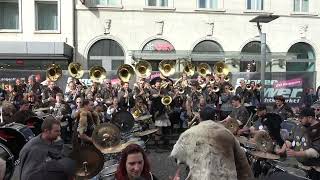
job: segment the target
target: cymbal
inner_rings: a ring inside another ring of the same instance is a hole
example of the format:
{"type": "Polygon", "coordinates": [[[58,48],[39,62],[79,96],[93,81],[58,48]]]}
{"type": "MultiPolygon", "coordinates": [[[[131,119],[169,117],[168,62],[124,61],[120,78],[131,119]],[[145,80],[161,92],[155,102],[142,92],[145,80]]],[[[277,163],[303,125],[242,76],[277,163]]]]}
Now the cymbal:
{"type": "Polygon", "coordinates": [[[92,146],[85,146],[87,147],[82,147],[81,149],[71,152],[70,156],[71,158],[72,159],[76,161],[76,170],[75,174],[76,176],[90,179],[97,175],[103,168],[104,162],[104,157],[102,153],[94,147],[92,146]]]}
{"type": "Polygon", "coordinates": [[[237,133],[238,129],[239,129],[239,125],[237,121],[238,120],[232,119],[229,121],[227,121],[222,123],[228,130],[234,134],[237,133]]]}
{"type": "Polygon", "coordinates": [[[269,159],[273,160],[280,159],[280,156],[278,155],[265,152],[259,151],[251,151],[250,154],[256,157],[265,159],[269,159]]]}
{"type": "Polygon", "coordinates": [[[136,121],[142,121],[147,120],[153,117],[151,116],[153,115],[145,115],[135,118],[136,121]]]}
{"type": "Polygon", "coordinates": [[[264,131],[265,130],[261,130],[255,134],[254,139],[255,142],[257,147],[257,150],[265,152],[272,152],[274,147],[273,141],[268,132],[264,131]]]}
{"type": "Polygon", "coordinates": [[[149,130],[148,130],[140,132],[136,132],[132,135],[140,137],[155,133],[156,131],[157,133],[158,129],[151,129],[149,130]]]}
{"type": "Polygon", "coordinates": [[[124,144],[119,144],[113,147],[102,149],[100,151],[105,154],[113,154],[122,152],[122,150],[126,148],[128,144],[129,143],[122,143],[124,144]]]}
{"type": "Polygon", "coordinates": [[[109,149],[116,146],[120,143],[120,132],[119,128],[115,125],[110,123],[102,123],[95,128],[92,134],[92,139],[94,146],[102,152],[106,151],[106,149],[109,149]]]}
{"type": "Polygon", "coordinates": [[[248,138],[247,138],[244,136],[235,136],[236,138],[239,142],[241,144],[248,142],[248,138]]]}
{"type": "Polygon", "coordinates": [[[117,126],[121,131],[122,132],[128,132],[133,128],[134,124],[134,118],[132,114],[130,112],[126,111],[120,111],[113,115],[111,122],[117,126]]]}
{"type": "Polygon", "coordinates": [[[45,111],[50,110],[50,107],[45,107],[43,108],[33,109],[34,112],[45,111]]]}

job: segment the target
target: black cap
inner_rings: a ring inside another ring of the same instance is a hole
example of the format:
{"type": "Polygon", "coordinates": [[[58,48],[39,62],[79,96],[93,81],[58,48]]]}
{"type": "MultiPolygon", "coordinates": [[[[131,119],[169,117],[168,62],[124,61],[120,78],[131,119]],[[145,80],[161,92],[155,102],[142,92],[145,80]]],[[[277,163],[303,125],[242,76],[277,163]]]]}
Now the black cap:
{"type": "Polygon", "coordinates": [[[267,110],[267,108],[265,104],[258,104],[256,110],[258,111],[267,110]]]}
{"type": "Polygon", "coordinates": [[[313,109],[311,108],[303,108],[300,113],[299,116],[302,117],[307,117],[311,116],[314,117],[315,115],[315,113],[313,109]]]}

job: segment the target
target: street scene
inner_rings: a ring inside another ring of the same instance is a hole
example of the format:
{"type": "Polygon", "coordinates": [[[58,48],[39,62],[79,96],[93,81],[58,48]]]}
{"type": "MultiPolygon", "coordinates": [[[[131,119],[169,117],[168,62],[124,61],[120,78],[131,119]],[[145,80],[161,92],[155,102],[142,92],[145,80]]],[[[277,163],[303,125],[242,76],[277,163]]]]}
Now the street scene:
{"type": "Polygon", "coordinates": [[[0,0],[0,180],[199,180],[320,180],[320,72],[320,64],[317,59],[320,55],[320,15],[320,1],[310,0],[86,0],[0,0]]]}

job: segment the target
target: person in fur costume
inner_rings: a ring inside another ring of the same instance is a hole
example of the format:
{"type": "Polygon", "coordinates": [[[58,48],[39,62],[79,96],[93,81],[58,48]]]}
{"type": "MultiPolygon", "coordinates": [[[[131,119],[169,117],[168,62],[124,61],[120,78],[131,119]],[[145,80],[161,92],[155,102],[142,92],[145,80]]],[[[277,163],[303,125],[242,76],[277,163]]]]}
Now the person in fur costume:
{"type": "Polygon", "coordinates": [[[230,131],[226,129],[223,125],[210,120],[214,117],[215,113],[213,109],[209,107],[205,107],[200,113],[201,122],[197,125],[192,127],[181,134],[178,140],[174,146],[170,156],[175,158],[178,164],[181,163],[185,163],[190,169],[187,179],[190,180],[211,180],[215,179],[224,180],[247,180],[252,178],[252,173],[245,154],[237,141],[230,131]]]}

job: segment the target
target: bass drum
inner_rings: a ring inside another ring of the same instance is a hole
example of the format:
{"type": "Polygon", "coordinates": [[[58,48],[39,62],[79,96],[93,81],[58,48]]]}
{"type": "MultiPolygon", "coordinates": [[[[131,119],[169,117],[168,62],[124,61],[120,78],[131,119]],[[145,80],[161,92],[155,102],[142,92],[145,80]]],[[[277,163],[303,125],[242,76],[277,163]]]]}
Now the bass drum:
{"type": "Polygon", "coordinates": [[[32,132],[30,128],[29,128],[25,125],[17,123],[11,123],[0,127],[0,137],[4,140],[4,144],[9,148],[14,156],[14,159],[17,160],[19,156],[20,151],[27,142],[34,137],[35,137],[34,133],[32,132]]]}
{"type": "MultiPolygon", "coordinates": [[[[0,143],[0,159],[4,161],[5,161],[5,169],[6,167],[5,171],[4,180],[9,180],[11,177],[13,173],[15,165],[14,164],[14,157],[10,150],[2,143],[0,143]]],[[[1,141],[3,141],[2,138],[1,141]]]]}

